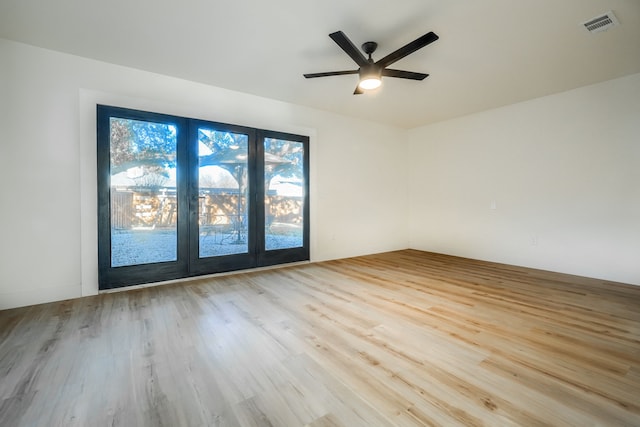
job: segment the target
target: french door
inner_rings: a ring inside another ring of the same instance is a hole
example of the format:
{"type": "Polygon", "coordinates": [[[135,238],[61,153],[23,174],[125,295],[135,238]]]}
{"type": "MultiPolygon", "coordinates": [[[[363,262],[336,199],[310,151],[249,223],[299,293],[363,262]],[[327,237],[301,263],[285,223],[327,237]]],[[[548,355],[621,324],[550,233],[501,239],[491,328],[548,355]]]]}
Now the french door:
{"type": "Polygon", "coordinates": [[[99,288],[103,289],[304,260],[309,260],[308,137],[245,127],[107,106],[97,106],[98,144],[98,236],[99,288]]]}

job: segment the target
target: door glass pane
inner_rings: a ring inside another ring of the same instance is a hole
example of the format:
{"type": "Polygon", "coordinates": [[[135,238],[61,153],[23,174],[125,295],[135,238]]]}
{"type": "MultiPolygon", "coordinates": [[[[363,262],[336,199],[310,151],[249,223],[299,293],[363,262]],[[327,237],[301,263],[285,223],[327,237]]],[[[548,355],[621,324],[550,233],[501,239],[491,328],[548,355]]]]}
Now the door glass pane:
{"type": "Polygon", "coordinates": [[[110,183],[111,205],[110,215],[111,243],[111,266],[116,267],[140,264],[173,261],[177,260],[177,228],[176,167],[177,149],[176,126],[169,124],[118,118],[112,117],[110,121],[110,183]]]}
{"type": "Polygon", "coordinates": [[[199,189],[198,215],[199,219],[199,258],[244,253],[248,253],[248,190],[248,135],[201,128],[198,131],[199,179],[198,181],[199,189]]]}
{"type": "Polygon", "coordinates": [[[270,250],[303,247],[303,219],[304,183],[303,163],[304,145],[299,142],[268,138],[264,139],[265,200],[265,249],[270,250]]]}

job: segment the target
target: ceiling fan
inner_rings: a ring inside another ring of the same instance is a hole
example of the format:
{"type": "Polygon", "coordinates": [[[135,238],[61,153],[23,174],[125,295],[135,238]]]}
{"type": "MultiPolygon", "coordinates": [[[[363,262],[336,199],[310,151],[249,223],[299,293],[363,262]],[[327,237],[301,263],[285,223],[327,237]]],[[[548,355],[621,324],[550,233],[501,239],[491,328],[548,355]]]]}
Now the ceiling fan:
{"type": "Polygon", "coordinates": [[[400,78],[414,80],[424,80],[428,74],[386,68],[390,65],[429,44],[435,41],[439,38],[435,33],[430,32],[400,48],[381,59],[374,62],[371,56],[377,47],[377,43],[372,41],[365,42],[362,46],[364,53],[368,55],[368,59],[363,55],[342,31],[333,32],[328,36],[349,55],[356,63],[360,67],[356,70],[339,71],[304,74],[304,78],[312,78],[341,75],[354,74],[359,74],[359,82],[353,94],[361,94],[368,90],[374,89],[381,86],[381,76],[400,78]]]}

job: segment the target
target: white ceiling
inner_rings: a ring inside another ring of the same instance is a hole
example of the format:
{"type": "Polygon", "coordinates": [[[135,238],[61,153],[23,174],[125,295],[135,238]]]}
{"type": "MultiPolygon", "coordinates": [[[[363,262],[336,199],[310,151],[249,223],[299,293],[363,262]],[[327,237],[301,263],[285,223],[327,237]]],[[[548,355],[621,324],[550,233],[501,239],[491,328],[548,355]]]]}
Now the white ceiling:
{"type": "Polygon", "coordinates": [[[640,0],[393,0],[109,0],[0,0],[0,37],[73,54],[347,115],[409,128],[640,72],[640,0]],[[354,63],[327,35],[340,29],[358,46],[371,39],[379,44],[374,61],[431,30],[441,39],[394,64],[393,68],[431,74],[424,82],[385,78],[381,89],[372,94],[353,96],[357,75],[304,79],[302,73],[355,69],[354,63]],[[621,25],[602,33],[589,34],[580,24],[612,9],[621,25]]]}

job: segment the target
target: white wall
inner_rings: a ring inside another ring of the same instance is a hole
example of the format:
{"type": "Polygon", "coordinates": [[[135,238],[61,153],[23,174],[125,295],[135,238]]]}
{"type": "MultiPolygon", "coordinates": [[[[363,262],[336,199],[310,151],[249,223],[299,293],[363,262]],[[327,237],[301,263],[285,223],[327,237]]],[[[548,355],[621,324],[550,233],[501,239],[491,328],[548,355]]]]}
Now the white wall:
{"type": "Polygon", "coordinates": [[[95,169],[95,106],[97,102],[309,135],[311,139],[311,258],[316,261],[406,248],[406,180],[403,174],[404,152],[398,149],[406,144],[406,133],[400,129],[346,118],[324,112],[177,79],[54,52],[0,39],[0,233],[0,309],[89,295],[97,292],[95,169]]]}
{"type": "Polygon", "coordinates": [[[640,284],[640,73],[622,78],[582,88],[412,130],[408,137],[411,168],[409,237],[412,248],[636,284],[640,284]]]}

